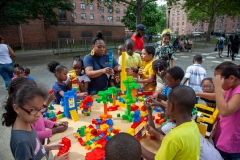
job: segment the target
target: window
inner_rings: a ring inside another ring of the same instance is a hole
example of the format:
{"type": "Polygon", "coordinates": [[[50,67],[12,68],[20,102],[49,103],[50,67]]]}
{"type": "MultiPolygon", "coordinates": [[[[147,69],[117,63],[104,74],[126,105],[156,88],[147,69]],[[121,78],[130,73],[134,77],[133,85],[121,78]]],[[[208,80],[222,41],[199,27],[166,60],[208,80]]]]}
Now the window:
{"type": "Polygon", "coordinates": [[[76,3],[74,3],[72,4],[74,9],[76,9],[76,3]]]}
{"type": "Polygon", "coordinates": [[[172,20],[173,21],[176,19],[173,17],[172,20]]]}
{"type": "Polygon", "coordinates": [[[90,10],[94,10],[94,8],[93,4],[90,4],[89,7],[90,10]]]}
{"type": "Polygon", "coordinates": [[[115,6],[119,6],[121,5],[117,2],[115,2],[115,6]]]}
{"type": "Polygon", "coordinates": [[[185,17],[183,15],[182,20],[185,20],[185,17]]]}
{"type": "Polygon", "coordinates": [[[86,14],[85,13],[81,13],[81,19],[86,19],[86,14]]]}
{"type": "Polygon", "coordinates": [[[100,8],[101,12],[104,12],[104,7],[102,7],[100,8]]]}
{"type": "Polygon", "coordinates": [[[182,25],[184,25],[184,22],[182,22],[182,25]]]}
{"type": "Polygon", "coordinates": [[[179,17],[177,17],[177,21],[179,21],[179,17]]]}
{"type": "Polygon", "coordinates": [[[172,26],[174,26],[174,23],[172,23],[172,26]]]}
{"type": "Polygon", "coordinates": [[[183,10],[182,14],[184,15],[185,13],[183,10]]]}
{"type": "Polygon", "coordinates": [[[178,10],[182,9],[180,8],[182,7],[178,6],[178,10]]]}
{"type": "Polygon", "coordinates": [[[233,19],[233,22],[235,22],[235,19],[233,19]]]}
{"type": "Polygon", "coordinates": [[[177,22],[177,26],[179,26],[179,22],[177,22]]]}
{"type": "Polygon", "coordinates": [[[103,4],[104,2],[104,0],[100,0],[100,3],[103,4]]]}
{"type": "Polygon", "coordinates": [[[174,13],[173,11],[172,16],[175,16],[175,12],[174,13]]]}
{"type": "Polygon", "coordinates": [[[176,31],[179,31],[179,28],[176,28],[176,31]]]}
{"type": "Polygon", "coordinates": [[[235,32],[234,28],[233,30],[232,28],[232,32],[235,32]]]}
{"type": "Polygon", "coordinates": [[[120,17],[116,17],[116,21],[119,22],[120,22],[120,17]]]}
{"type": "Polygon", "coordinates": [[[93,20],[94,18],[94,14],[90,14],[90,20],[93,20]]]}
{"type": "Polygon", "coordinates": [[[240,18],[238,18],[238,22],[240,22],[240,18]]]}
{"type": "Polygon", "coordinates": [[[181,12],[177,11],[177,15],[180,15],[180,13],[181,12]]]}
{"type": "Polygon", "coordinates": [[[80,9],[85,10],[86,8],[85,9],[85,4],[83,3],[80,4],[80,9]]]}
{"type": "Polygon", "coordinates": [[[109,13],[112,13],[112,9],[110,7],[108,10],[109,13]]]}
{"type": "Polygon", "coordinates": [[[239,22],[238,27],[240,27],[240,23],[239,22]]]}
{"type": "Polygon", "coordinates": [[[122,3],[125,7],[126,3],[125,2],[122,3]]]}
{"type": "Polygon", "coordinates": [[[120,13],[120,9],[118,8],[116,8],[116,13],[120,13]]]}
{"type": "Polygon", "coordinates": [[[112,21],[113,17],[112,19],[112,16],[108,16],[108,21],[112,21]]]}
{"type": "Polygon", "coordinates": [[[72,15],[72,16],[75,20],[77,18],[77,14],[74,12],[72,15]]]}
{"type": "Polygon", "coordinates": [[[236,26],[233,24],[232,27],[233,28],[236,26]]]}
{"type": "Polygon", "coordinates": [[[64,20],[62,19],[66,19],[66,10],[60,9],[59,10],[59,19],[64,20]]]}
{"type": "Polygon", "coordinates": [[[194,28],[192,28],[192,33],[194,30],[194,28]]]}
{"type": "Polygon", "coordinates": [[[124,14],[126,14],[126,9],[123,10],[124,14]]]}
{"type": "Polygon", "coordinates": [[[108,0],[108,4],[111,5],[112,5],[112,0],[108,0]]]}
{"type": "Polygon", "coordinates": [[[227,24],[225,24],[225,29],[227,26],[227,24]]]}
{"type": "Polygon", "coordinates": [[[104,15],[101,15],[101,21],[104,21],[104,15]]]}
{"type": "Polygon", "coordinates": [[[184,31],[184,27],[183,26],[182,31],[184,31]]]}

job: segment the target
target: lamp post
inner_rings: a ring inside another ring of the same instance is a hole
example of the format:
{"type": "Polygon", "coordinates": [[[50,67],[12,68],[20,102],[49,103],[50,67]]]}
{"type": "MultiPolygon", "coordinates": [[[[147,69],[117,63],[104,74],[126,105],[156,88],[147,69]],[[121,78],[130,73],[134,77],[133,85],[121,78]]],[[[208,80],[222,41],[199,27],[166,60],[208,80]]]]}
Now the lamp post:
{"type": "Polygon", "coordinates": [[[135,21],[137,27],[137,18],[136,14],[135,14],[131,12],[130,15],[134,15],[136,19],[136,23],[135,21]]]}
{"type": "Polygon", "coordinates": [[[170,28],[170,15],[171,7],[168,7],[168,28],[170,28]]]}

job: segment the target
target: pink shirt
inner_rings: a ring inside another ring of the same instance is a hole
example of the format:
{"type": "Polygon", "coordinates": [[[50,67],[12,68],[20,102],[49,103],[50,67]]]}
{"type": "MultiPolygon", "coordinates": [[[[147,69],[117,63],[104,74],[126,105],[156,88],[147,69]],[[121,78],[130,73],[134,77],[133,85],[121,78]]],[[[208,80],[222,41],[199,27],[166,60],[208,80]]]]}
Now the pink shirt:
{"type": "Polygon", "coordinates": [[[51,121],[44,118],[43,118],[42,114],[36,123],[32,125],[35,129],[39,137],[39,139],[41,142],[42,143],[43,143],[45,138],[48,138],[52,136],[52,132],[51,127],[52,129],[55,123],[51,121]],[[45,130],[45,128],[50,128],[49,130],[45,130]]]}
{"type": "MultiPolygon", "coordinates": [[[[239,108],[236,112],[231,115],[227,117],[218,116],[220,117],[217,127],[216,134],[214,140],[216,147],[222,151],[229,153],[240,153],[240,110],[239,108]]],[[[225,92],[226,94],[225,101],[228,102],[234,94],[240,94],[240,85],[233,90],[231,89],[225,92]]]]}

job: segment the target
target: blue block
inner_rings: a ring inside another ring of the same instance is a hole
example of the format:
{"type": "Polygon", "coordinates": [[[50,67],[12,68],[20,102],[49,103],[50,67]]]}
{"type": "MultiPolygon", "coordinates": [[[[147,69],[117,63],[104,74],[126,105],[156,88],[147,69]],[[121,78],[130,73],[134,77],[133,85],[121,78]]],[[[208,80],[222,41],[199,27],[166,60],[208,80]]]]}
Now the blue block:
{"type": "Polygon", "coordinates": [[[106,125],[107,124],[112,126],[113,124],[113,123],[112,119],[107,119],[106,121],[106,125]]]}

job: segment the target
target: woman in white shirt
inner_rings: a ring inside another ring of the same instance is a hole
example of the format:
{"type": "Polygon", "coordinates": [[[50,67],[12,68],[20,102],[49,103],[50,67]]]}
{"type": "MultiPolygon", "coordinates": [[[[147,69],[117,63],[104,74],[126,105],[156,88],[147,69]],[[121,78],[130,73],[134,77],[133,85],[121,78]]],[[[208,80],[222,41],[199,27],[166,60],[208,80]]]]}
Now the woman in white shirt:
{"type": "Polygon", "coordinates": [[[0,34],[0,74],[2,77],[5,83],[5,87],[7,88],[10,81],[13,77],[14,66],[13,65],[11,57],[15,57],[15,54],[11,47],[5,44],[4,43],[4,39],[0,34]]]}

